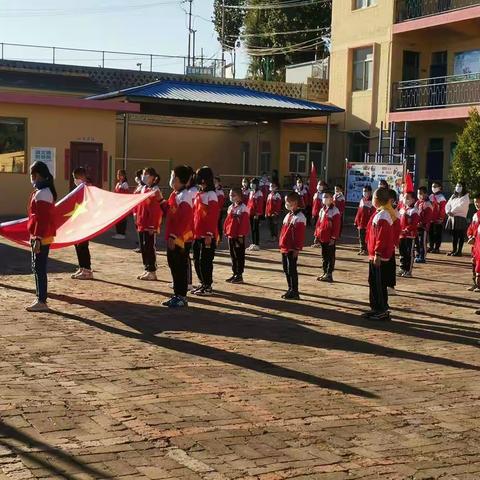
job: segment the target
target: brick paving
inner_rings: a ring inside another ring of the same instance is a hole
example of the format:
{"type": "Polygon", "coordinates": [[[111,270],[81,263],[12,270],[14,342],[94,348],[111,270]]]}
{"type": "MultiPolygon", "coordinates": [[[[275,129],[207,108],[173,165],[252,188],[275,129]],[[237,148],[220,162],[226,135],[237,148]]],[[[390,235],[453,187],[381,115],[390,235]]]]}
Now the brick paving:
{"type": "Polygon", "coordinates": [[[175,313],[159,306],[170,292],[165,254],[159,253],[159,282],[146,284],[134,279],[140,268],[140,257],[131,251],[133,236],[119,248],[104,238],[92,245],[96,281],[79,283],[69,279],[75,260],[73,247],[52,254],[50,282],[52,313],[29,316],[22,309],[32,298],[33,280],[30,275],[28,253],[0,240],[0,475],[0,480],[11,479],[244,479],[480,479],[480,318],[474,314],[480,294],[465,292],[470,280],[469,258],[451,259],[442,255],[415,269],[415,279],[400,279],[397,296],[391,299],[394,321],[385,325],[360,320],[359,313],[367,307],[366,264],[350,244],[340,247],[334,285],[316,283],[321,261],[318,250],[307,248],[300,259],[302,302],[289,304],[279,298],[285,287],[278,252],[268,249],[248,256],[247,285],[229,285],[222,281],[230,275],[227,252],[218,252],[215,270],[217,294],[210,298],[192,298],[190,309],[175,313]]]}

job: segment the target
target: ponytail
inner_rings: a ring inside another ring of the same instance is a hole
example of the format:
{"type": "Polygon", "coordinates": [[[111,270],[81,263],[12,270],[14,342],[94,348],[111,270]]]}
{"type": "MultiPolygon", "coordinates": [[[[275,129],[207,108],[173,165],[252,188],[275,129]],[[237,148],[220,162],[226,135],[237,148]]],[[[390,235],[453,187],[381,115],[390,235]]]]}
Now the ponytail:
{"type": "Polygon", "coordinates": [[[49,188],[55,201],[57,200],[57,192],[54,184],[54,180],[49,170],[47,165],[43,162],[37,161],[31,166],[30,171],[31,174],[37,174],[43,179],[45,186],[49,188]]]}

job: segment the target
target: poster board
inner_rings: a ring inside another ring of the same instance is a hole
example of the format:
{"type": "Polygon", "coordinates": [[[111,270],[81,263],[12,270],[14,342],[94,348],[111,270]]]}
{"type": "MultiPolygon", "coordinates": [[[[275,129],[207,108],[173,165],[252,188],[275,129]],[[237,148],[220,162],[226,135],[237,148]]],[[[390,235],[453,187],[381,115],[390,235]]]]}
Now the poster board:
{"type": "Polygon", "coordinates": [[[41,161],[45,163],[48,167],[50,172],[55,179],[56,177],[56,147],[31,147],[31,158],[30,163],[31,165],[37,161],[41,161]]]}
{"type": "Polygon", "coordinates": [[[386,180],[390,187],[399,193],[404,179],[404,164],[364,163],[358,163],[346,162],[346,179],[345,183],[346,189],[346,199],[347,203],[358,203],[363,195],[363,187],[370,185],[374,191],[378,187],[380,180],[386,180]]]}

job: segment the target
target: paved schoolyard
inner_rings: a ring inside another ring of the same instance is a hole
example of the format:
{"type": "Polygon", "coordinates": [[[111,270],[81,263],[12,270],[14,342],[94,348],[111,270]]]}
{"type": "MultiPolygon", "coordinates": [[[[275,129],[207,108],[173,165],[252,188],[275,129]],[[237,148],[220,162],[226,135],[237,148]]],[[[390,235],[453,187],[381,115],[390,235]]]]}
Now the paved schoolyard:
{"type": "Polygon", "coordinates": [[[277,250],[265,250],[249,256],[245,286],[232,286],[222,282],[230,274],[225,250],[218,254],[215,269],[216,295],[210,298],[192,298],[190,309],[175,313],[159,306],[169,292],[170,279],[163,252],[159,256],[159,282],[151,283],[134,280],[140,269],[139,256],[130,250],[135,245],[131,237],[119,247],[104,239],[92,245],[96,282],[77,283],[69,278],[75,260],[73,247],[52,254],[50,284],[52,314],[28,315],[21,308],[33,299],[28,254],[0,239],[0,479],[58,478],[173,479],[334,479],[480,479],[480,318],[474,314],[480,295],[465,291],[470,279],[469,260],[435,255],[427,265],[416,268],[414,280],[399,280],[398,296],[391,299],[394,321],[384,325],[361,320],[358,314],[367,307],[366,264],[350,244],[340,248],[334,285],[316,283],[321,261],[318,251],[307,247],[300,260],[302,302],[289,304],[279,298],[285,287],[277,250]]]}

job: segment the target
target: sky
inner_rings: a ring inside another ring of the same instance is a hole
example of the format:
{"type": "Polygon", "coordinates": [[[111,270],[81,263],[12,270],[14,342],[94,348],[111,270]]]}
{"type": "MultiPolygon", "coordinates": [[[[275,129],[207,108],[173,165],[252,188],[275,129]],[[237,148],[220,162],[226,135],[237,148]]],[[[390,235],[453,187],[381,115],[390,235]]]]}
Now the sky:
{"type": "MultiPolygon", "coordinates": [[[[141,53],[186,56],[188,40],[187,27],[187,17],[184,10],[188,10],[188,1],[182,0],[0,0],[0,42],[141,53]]],[[[221,50],[212,24],[213,0],[194,0],[193,9],[198,57],[203,46],[206,57],[221,57],[221,50]]],[[[4,49],[4,58],[38,61],[51,61],[52,51],[45,49],[15,47],[6,45],[4,49]]],[[[101,54],[58,50],[56,54],[56,62],[97,66],[103,62],[101,54]]],[[[141,63],[144,70],[150,70],[150,57],[106,54],[105,67],[138,69],[137,63],[141,63]]],[[[154,71],[183,73],[183,59],[154,58],[154,71]]],[[[244,76],[248,58],[240,53],[236,72],[244,76]]],[[[227,54],[227,63],[231,60],[227,54]]]]}

